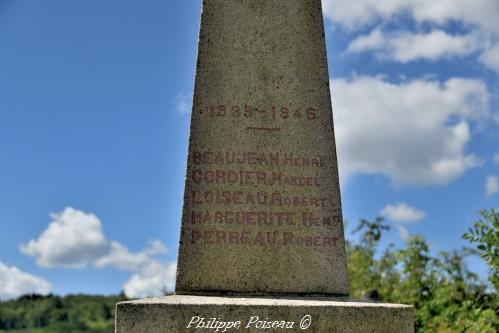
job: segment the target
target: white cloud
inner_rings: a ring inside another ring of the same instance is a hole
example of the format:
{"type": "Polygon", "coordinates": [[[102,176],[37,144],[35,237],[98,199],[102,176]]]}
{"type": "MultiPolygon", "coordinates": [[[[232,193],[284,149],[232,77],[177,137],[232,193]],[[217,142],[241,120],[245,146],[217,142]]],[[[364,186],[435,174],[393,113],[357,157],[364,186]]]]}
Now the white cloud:
{"type": "Polygon", "coordinates": [[[13,266],[10,267],[0,262],[0,300],[5,300],[14,299],[22,295],[31,293],[42,294],[47,294],[51,292],[52,288],[51,284],[46,280],[24,272],[13,266]]]}
{"type": "Polygon", "coordinates": [[[410,234],[406,227],[402,225],[396,224],[395,225],[395,226],[397,230],[398,231],[400,236],[403,240],[407,240],[409,238],[410,234]]]}
{"type": "Polygon", "coordinates": [[[422,34],[406,32],[388,33],[383,33],[380,28],[376,28],[367,35],[358,36],[348,46],[346,51],[350,53],[355,53],[369,51],[375,51],[379,57],[404,63],[420,59],[433,60],[455,56],[464,56],[475,52],[480,49],[481,41],[479,34],[472,33],[465,35],[453,35],[441,30],[432,30],[431,32],[422,34]]]}
{"type": "Polygon", "coordinates": [[[343,25],[349,28],[355,28],[373,23],[375,21],[380,18],[387,18],[403,10],[406,6],[402,0],[387,0],[383,1],[369,0],[358,0],[354,1],[348,0],[322,0],[323,7],[323,11],[326,17],[332,21],[343,25]]]}
{"type": "Polygon", "coordinates": [[[486,196],[491,196],[497,193],[499,193],[499,179],[497,176],[493,176],[491,175],[486,178],[485,184],[486,196]]]}
{"type": "Polygon", "coordinates": [[[153,241],[147,248],[142,251],[135,253],[130,252],[127,248],[113,240],[110,252],[105,256],[96,260],[95,265],[98,267],[110,266],[134,273],[123,287],[125,294],[130,298],[139,298],[155,296],[159,296],[166,292],[170,292],[174,290],[176,274],[176,263],[168,263],[162,262],[154,258],[154,256],[165,253],[167,249],[161,241],[153,241]]]}
{"type": "Polygon", "coordinates": [[[495,0],[441,0],[437,1],[431,0],[399,0],[397,1],[410,3],[408,9],[412,14],[415,19],[419,22],[423,22],[427,21],[439,24],[444,24],[453,21],[460,21],[469,25],[476,25],[487,31],[499,32],[498,20],[499,16],[499,3],[495,0]]]}
{"type": "Polygon", "coordinates": [[[176,271],[176,263],[160,263],[155,261],[144,267],[139,273],[133,275],[124,285],[124,291],[127,296],[131,298],[140,298],[154,296],[159,296],[166,292],[170,292],[174,290],[176,271]]]}
{"type": "Polygon", "coordinates": [[[365,35],[358,36],[358,37],[351,41],[347,47],[346,52],[355,53],[367,51],[378,50],[386,46],[387,42],[387,38],[380,28],[374,28],[369,34],[365,35]]]}
{"type": "Polygon", "coordinates": [[[142,251],[135,253],[130,252],[127,248],[117,242],[112,241],[111,249],[109,253],[95,261],[95,267],[102,267],[109,266],[134,273],[130,279],[124,284],[123,288],[126,295],[131,298],[138,298],[156,296],[162,295],[165,291],[170,292],[174,289],[176,274],[176,263],[165,263],[154,258],[154,256],[165,253],[167,249],[164,244],[159,241],[153,241],[147,248],[142,251]]]}
{"type": "Polygon", "coordinates": [[[381,210],[381,215],[395,222],[400,223],[413,223],[423,219],[426,215],[424,211],[419,210],[404,203],[399,203],[395,205],[388,205],[381,210]]]}
{"type": "Polygon", "coordinates": [[[478,80],[453,78],[442,83],[428,79],[415,80],[399,84],[391,83],[380,77],[355,77],[351,80],[339,79],[332,81],[332,89],[335,130],[338,150],[340,173],[343,181],[355,173],[370,174],[382,173],[389,177],[395,184],[413,184],[417,185],[438,184],[445,184],[457,178],[470,169],[479,165],[481,161],[475,156],[466,152],[466,147],[471,139],[470,124],[475,121],[486,119],[489,115],[489,94],[484,83],[478,80]]]}
{"type": "Polygon", "coordinates": [[[54,267],[59,266],[76,268],[83,267],[89,263],[105,254],[109,249],[109,245],[103,233],[101,222],[95,215],[86,213],[72,208],[67,208],[61,213],[51,214],[52,221],[47,228],[40,236],[37,240],[30,240],[27,245],[22,244],[20,248],[21,252],[27,255],[34,257],[39,265],[43,267],[54,267]]]}
{"type": "Polygon", "coordinates": [[[401,238],[407,240],[410,234],[405,225],[403,224],[410,224],[415,223],[421,220],[426,217],[426,213],[423,211],[416,208],[410,206],[404,203],[397,203],[399,204],[385,206],[381,211],[380,214],[392,222],[398,231],[401,238]]]}
{"type": "Polygon", "coordinates": [[[35,258],[38,265],[48,268],[52,267],[83,268],[91,264],[97,268],[110,267],[133,273],[133,275],[124,287],[127,296],[132,297],[152,296],[161,294],[163,290],[172,290],[175,282],[175,274],[174,263],[163,263],[155,257],[164,253],[168,250],[162,242],[156,240],[152,241],[147,248],[138,252],[132,252],[119,242],[107,239],[103,231],[101,221],[94,215],[72,208],[65,208],[63,212],[51,215],[52,220],[49,225],[36,240],[32,240],[26,245],[20,245],[21,252],[35,258]]]}
{"type": "Polygon", "coordinates": [[[176,107],[177,111],[181,114],[185,114],[190,113],[192,104],[192,95],[190,94],[179,93],[178,95],[177,93],[176,107]]]}
{"type": "Polygon", "coordinates": [[[148,264],[153,260],[152,257],[166,252],[166,247],[159,241],[153,241],[148,248],[142,251],[135,253],[130,252],[126,247],[115,241],[111,241],[111,249],[107,254],[95,260],[95,265],[98,267],[104,267],[109,266],[128,271],[135,271],[140,269],[148,264]]]}
{"type": "Polygon", "coordinates": [[[408,15],[416,22],[415,29],[420,31],[423,23],[429,25],[433,30],[428,33],[400,32],[393,32],[388,35],[381,33],[380,27],[372,30],[371,34],[359,36],[348,46],[349,52],[356,52],[372,50],[388,59],[393,59],[400,62],[406,62],[419,59],[434,60],[444,57],[461,56],[477,53],[479,62],[490,69],[499,73],[499,11],[499,0],[385,0],[381,1],[375,0],[322,0],[325,17],[329,18],[332,22],[355,31],[376,25],[393,28],[400,22],[400,18],[408,15]],[[463,31],[472,31],[466,34],[450,34],[444,31],[450,22],[458,24],[463,31]]]}
{"type": "Polygon", "coordinates": [[[483,53],[480,58],[480,60],[484,65],[493,70],[499,73],[499,42],[498,42],[493,46],[491,47],[486,49],[483,53]]]}
{"type": "Polygon", "coordinates": [[[381,1],[377,0],[323,0],[323,9],[325,16],[335,23],[340,24],[351,29],[358,28],[375,23],[380,20],[389,20],[403,14],[408,14],[418,23],[426,22],[438,25],[443,25],[449,22],[454,21],[461,22],[466,25],[473,26],[477,26],[486,31],[495,32],[499,32],[499,2],[496,0],[418,0],[385,0],[381,1]]]}

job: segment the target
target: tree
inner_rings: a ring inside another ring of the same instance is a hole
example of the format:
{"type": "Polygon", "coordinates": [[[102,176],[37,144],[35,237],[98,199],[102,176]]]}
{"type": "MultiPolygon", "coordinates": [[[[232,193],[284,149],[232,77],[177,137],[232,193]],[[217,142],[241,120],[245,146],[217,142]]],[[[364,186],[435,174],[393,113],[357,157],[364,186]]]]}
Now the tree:
{"type": "Polygon", "coordinates": [[[390,228],[378,217],[374,221],[360,220],[355,232],[361,232],[360,239],[357,243],[347,242],[348,266],[351,288],[351,296],[356,297],[367,296],[371,299],[397,303],[412,304],[415,308],[415,325],[417,333],[467,333],[471,332],[482,333],[494,333],[499,331],[498,309],[499,298],[496,292],[491,292],[476,275],[467,268],[465,261],[465,257],[478,253],[482,255],[491,269],[491,279],[497,278],[497,213],[493,210],[481,213],[482,220],[469,231],[473,236],[472,240],[479,245],[478,250],[465,248],[448,252],[444,251],[433,256],[430,245],[422,236],[412,236],[407,239],[404,247],[397,249],[391,244],[381,252],[378,248],[382,234],[390,228]]]}
{"type": "Polygon", "coordinates": [[[489,280],[497,292],[499,292],[499,212],[494,209],[482,210],[478,214],[482,217],[474,223],[473,227],[469,228],[469,231],[463,235],[464,239],[468,240],[472,243],[476,244],[476,248],[481,257],[483,258],[489,267],[489,280]]]}

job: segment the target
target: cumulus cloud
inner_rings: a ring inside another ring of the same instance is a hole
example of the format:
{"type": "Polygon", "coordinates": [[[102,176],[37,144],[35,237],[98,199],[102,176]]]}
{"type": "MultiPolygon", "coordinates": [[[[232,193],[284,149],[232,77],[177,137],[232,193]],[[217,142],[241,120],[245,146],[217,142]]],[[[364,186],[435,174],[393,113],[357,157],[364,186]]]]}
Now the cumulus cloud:
{"type": "Polygon", "coordinates": [[[496,176],[491,175],[486,178],[485,185],[486,196],[491,196],[497,193],[499,193],[499,178],[496,176]]]}
{"type": "Polygon", "coordinates": [[[119,242],[112,240],[108,240],[103,231],[101,221],[93,214],[68,207],[63,212],[50,215],[52,220],[46,230],[44,230],[38,238],[30,241],[27,245],[23,244],[19,247],[22,253],[34,257],[38,265],[49,268],[53,267],[82,268],[92,265],[97,268],[110,267],[133,273],[133,275],[124,287],[126,295],[130,297],[142,297],[159,295],[165,290],[171,291],[175,282],[175,275],[172,270],[177,264],[163,262],[157,259],[157,256],[165,253],[167,249],[163,243],[157,240],[150,242],[149,246],[141,251],[133,252],[119,242]],[[153,276],[156,272],[158,276],[153,276]]]}
{"type": "Polygon", "coordinates": [[[480,61],[486,66],[495,71],[499,74],[499,42],[497,42],[497,43],[484,51],[480,58],[480,61]]]}
{"type": "Polygon", "coordinates": [[[381,20],[389,20],[401,15],[410,15],[416,22],[421,23],[425,22],[440,25],[453,21],[461,22],[468,26],[477,26],[484,30],[494,32],[499,32],[499,25],[497,24],[499,16],[499,2],[496,0],[476,0],[472,1],[466,0],[387,0],[383,1],[375,0],[322,0],[324,15],[332,21],[351,29],[360,28],[377,22],[381,20]]]}
{"type": "Polygon", "coordinates": [[[388,18],[403,10],[407,3],[406,4],[401,0],[380,1],[372,0],[359,0],[355,1],[345,0],[322,0],[323,11],[326,17],[332,21],[340,24],[351,29],[370,24],[381,18],[388,18]]]}
{"type": "Polygon", "coordinates": [[[347,47],[346,52],[351,53],[355,53],[367,51],[378,50],[386,46],[387,42],[387,38],[380,28],[374,28],[369,34],[365,35],[361,35],[351,41],[347,47]]]}
{"type": "Polygon", "coordinates": [[[404,203],[399,203],[395,205],[388,205],[381,210],[381,215],[395,222],[400,223],[413,223],[418,221],[422,219],[426,216],[425,212],[412,207],[404,203]]]}
{"type": "Polygon", "coordinates": [[[382,33],[379,27],[372,30],[370,34],[358,36],[352,41],[348,48],[349,52],[374,51],[388,60],[395,60],[401,62],[406,62],[421,59],[433,60],[455,56],[462,56],[477,53],[479,62],[490,69],[499,73],[499,23],[499,2],[495,0],[438,0],[388,0],[384,1],[370,0],[323,0],[323,9],[325,16],[332,22],[354,31],[377,25],[384,26],[396,27],[400,17],[410,16],[416,23],[416,31],[424,23],[430,26],[433,30],[425,33],[415,32],[402,32],[382,33]],[[469,33],[453,34],[443,31],[451,23],[457,23],[463,31],[472,31],[469,33]]]}
{"type": "Polygon", "coordinates": [[[42,294],[44,295],[50,293],[52,289],[52,285],[46,280],[24,272],[13,266],[7,266],[0,261],[0,300],[5,301],[5,300],[14,299],[22,295],[31,293],[42,294]]]}
{"type": "Polygon", "coordinates": [[[343,182],[355,173],[370,174],[382,173],[398,184],[412,184],[416,185],[445,184],[459,177],[468,170],[481,164],[481,160],[472,154],[468,153],[466,148],[471,139],[471,123],[489,117],[489,93],[484,83],[478,80],[453,78],[441,83],[427,78],[396,84],[379,77],[370,77],[362,76],[350,80],[340,79],[332,80],[332,96],[340,173],[343,182]]]}
{"type": "Polygon", "coordinates": [[[101,221],[95,215],[86,213],[72,208],[66,208],[62,213],[50,214],[52,220],[46,230],[42,232],[38,239],[29,241],[28,245],[22,244],[20,248],[21,252],[27,255],[34,257],[39,265],[43,267],[54,267],[58,266],[76,268],[83,267],[94,260],[102,256],[109,251],[109,245],[103,233],[101,221]]]}
{"type": "Polygon", "coordinates": [[[170,292],[174,290],[176,274],[176,263],[172,262],[168,263],[157,260],[154,256],[165,253],[167,249],[161,241],[153,241],[147,248],[142,251],[134,253],[129,251],[125,246],[113,241],[111,244],[111,250],[107,255],[100,258],[95,261],[96,267],[102,267],[109,266],[134,273],[124,285],[123,289],[128,298],[139,298],[155,296],[160,296],[166,292],[170,292]]]}
{"type": "Polygon", "coordinates": [[[130,252],[126,247],[115,241],[111,241],[111,247],[108,253],[101,257],[95,260],[95,265],[98,267],[104,267],[108,266],[130,271],[134,271],[139,270],[151,262],[153,256],[161,254],[166,252],[166,247],[159,241],[153,241],[148,248],[142,251],[134,253],[130,252]]]}
{"type": "Polygon", "coordinates": [[[159,296],[166,292],[172,291],[174,287],[176,272],[176,263],[170,263],[166,264],[157,262],[152,262],[146,266],[139,272],[131,277],[124,285],[124,291],[127,296],[131,298],[141,298],[151,296],[159,296]]]}
{"type": "Polygon", "coordinates": [[[391,221],[394,225],[402,239],[406,240],[410,234],[405,225],[415,223],[421,220],[426,217],[426,213],[423,211],[416,208],[410,206],[404,203],[397,203],[399,204],[385,206],[381,211],[380,215],[391,221]]]}
{"type": "Polygon", "coordinates": [[[386,33],[382,32],[380,28],[376,28],[366,35],[359,36],[350,42],[346,50],[349,53],[355,53],[369,51],[374,51],[381,59],[393,60],[404,63],[421,59],[432,60],[454,56],[464,56],[475,52],[480,49],[482,43],[480,38],[477,34],[473,33],[465,35],[453,35],[441,30],[432,30],[431,32],[422,34],[407,32],[386,33]]]}
{"type": "Polygon", "coordinates": [[[410,236],[410,234],[408,230],[405,226],[399,224],[395,224],[395,227],[399,233],[400,237],[404,240],[407,240],[410,236]]]}

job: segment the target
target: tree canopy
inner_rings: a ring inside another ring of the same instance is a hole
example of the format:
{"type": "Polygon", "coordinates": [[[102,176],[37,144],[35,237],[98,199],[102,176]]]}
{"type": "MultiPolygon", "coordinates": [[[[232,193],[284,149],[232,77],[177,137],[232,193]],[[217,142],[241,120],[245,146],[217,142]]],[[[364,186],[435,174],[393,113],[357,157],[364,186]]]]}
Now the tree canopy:
{"type": "MultiPolygon", "coordinates": [[[[392,243],[381,250],[380,242],[384,233],[391,227],[379,216],[372,221],[361,219],[353,233],[360,233],[359,242],[347,241],[348,266],[352,298],[395,303],[412,304],[415,308],[415,321],[416,331],[422,333],[492,333],[499,332],[499,249],[499,212],[491,209],[480,211],[478,219],[462,237],[470,242],[470,247],[432,254],[428,243],[423,236],[410,236],[403,247],[397,249],[392,243]],[[468,269],[465,260],[469,255],[477,255],[482,257],[489,267],[489,274],[484,279],[468,269]]],[[[0,303],[0,332],[35,333],[95,333],[114,332],[115,303],[126,300],[125,295],[115,296],[102,296],[74,295],[63,297],[56,296],[26,295],[16,300],[0,303]]]]}

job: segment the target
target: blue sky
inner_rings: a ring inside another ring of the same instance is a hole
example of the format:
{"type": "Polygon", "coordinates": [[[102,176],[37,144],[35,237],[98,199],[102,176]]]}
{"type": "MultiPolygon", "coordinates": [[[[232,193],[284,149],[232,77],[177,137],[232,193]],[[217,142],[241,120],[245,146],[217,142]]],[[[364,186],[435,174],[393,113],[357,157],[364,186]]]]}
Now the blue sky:
{"type": "MultiPolygon", "coordinates": [[[[26,292],[55,293],[117,293],[123,290],[132,297],[151,295],[173,288],[187,150],[189,119],[201,1],[122,0],[71,2],[61,0],[33,1],[0,1],[0,241],[0,299],[14,298],[26,292]]],[[[347,222],[347,238],[359,218],[371,219],[382,214],[393,227],[385,241],[401,245],[408,234],[422,234],[431,242],[433,251],[455,249],[465,244],[460,237],[477,217],[479,208],[499,208],[499,3],[495,0],[417,0],[374,1],[323,0],[344,216],[347,222]]],[[[485,269],[479,260],[471,260],[471,266],[479,272],[485,269]]]]}

